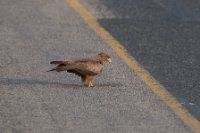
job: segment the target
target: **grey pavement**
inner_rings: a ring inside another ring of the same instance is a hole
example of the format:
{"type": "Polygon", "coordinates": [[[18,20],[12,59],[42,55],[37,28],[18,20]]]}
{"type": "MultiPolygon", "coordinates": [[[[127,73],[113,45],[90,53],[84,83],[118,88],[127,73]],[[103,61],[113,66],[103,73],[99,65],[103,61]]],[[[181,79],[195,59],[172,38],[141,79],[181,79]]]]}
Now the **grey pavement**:
{"type": "Polygon", "coordinates": [[[95,133],[175,133],[191,133],[192,131],[145,85],[137,76],[107,45],[100,37],[91,30],[74,10],[67,4],[65,0],[22,0],[18,1],[6,0],[1,0],[0,3],[0,95],[0,132],[3,133],[95,133]],[[52,60],[69,60],[92,56],[102,51],[107,52],[113,59],[113,65],[105,64],[106,70],[98,77],[94,81],[97,87],[94,89],[90,89],[83,86],[79,77],[72,74],[62,73],[46,73],[52,66],[48,63],[52,60]]]}
{"type": "Polygon", "coordinates": [[[145,1],[137,0],[126,0],[126,3],[122,0],[82,0],[82,2],[90,12],[98,18],[99,23],[113,35],[128,51],[132,55],[141,63],[143,67],[149,71],[172,95],[176,97],[181,104],[186,107],[193,116],[200,120],[200,59],[200,35],[200,1],[196,0],[193,1],[189,0],[166,0],[168,1],[156,0],[145,1]]]}

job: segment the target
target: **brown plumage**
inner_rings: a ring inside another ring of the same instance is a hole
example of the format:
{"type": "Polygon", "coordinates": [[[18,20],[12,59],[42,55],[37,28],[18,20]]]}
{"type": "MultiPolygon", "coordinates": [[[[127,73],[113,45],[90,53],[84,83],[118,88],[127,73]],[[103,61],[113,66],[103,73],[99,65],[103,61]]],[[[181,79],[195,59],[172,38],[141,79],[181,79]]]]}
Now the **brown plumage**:
{"type": "Polygon", "coordinates": [[[101,73],[103,69],[103,62],[106,62],[104,61],[111,63],[112,61],[109,55],[108,55],[104,53],[99,53],[98,55],[91,58],[84,59],[72,61],[53,61],[49,63],[52,64],[57,65],[56,67],[48,71],[55,71],[57,72],[66,71],[70,73],[73,73],[81,77],[84,84],[88,86],[89,87],[95,87],[92,82],[93,78],[97,75],[101,73]]]}

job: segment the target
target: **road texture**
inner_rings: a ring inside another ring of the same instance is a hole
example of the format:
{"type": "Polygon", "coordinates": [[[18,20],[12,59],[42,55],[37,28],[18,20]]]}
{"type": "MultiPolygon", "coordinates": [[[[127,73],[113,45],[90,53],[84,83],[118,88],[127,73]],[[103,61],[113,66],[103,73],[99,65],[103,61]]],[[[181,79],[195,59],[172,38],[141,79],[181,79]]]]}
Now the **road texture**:
{"type": "Polygon", "coordinates": [[[146,69],[172,94],[177,98],[179,102],[189,110],[191,114],[195,116],[199,121],[200,119],[200,68],[200,60],[199,62],[200,54],[200,40],[199,36],[200,32],[200,2],[197,0],[193,1],[187,0],[170,0],[166,1],[156,0],[147,1],[135,0],[128,0],[125,2],[122,0],[82,0],[81,1],[94,16],[98,19],[99,23],[115,37],[128,51],[132,55],[140,62],[142,66],[146,69]]]}
{"type": "Polygon", "coordinates": [[[78,14],[69,6],[65,0],[22,0],[13,2],[12,0],[0,0],[0,7],[0,80],[0,133],[84,133],[130,133],[134,132],[139,133],[157,133],[161,132],[172,133],[192,133],[191,129],[187,126],[159,99],[115,53],[97,34],[89,28],[78,14]],[[102,51],[109,53],[112,58],[114,63],[110,65],[105,64],[106,68],[102,75],[95,80],[96,89],[89,89],[83,86],[79,78],[72,74],[60,73],[46,73],[52,66],[48,64],[52,60],[59,60],[63,59],[67,60],[88,57],[96,54],[102,51]]]}

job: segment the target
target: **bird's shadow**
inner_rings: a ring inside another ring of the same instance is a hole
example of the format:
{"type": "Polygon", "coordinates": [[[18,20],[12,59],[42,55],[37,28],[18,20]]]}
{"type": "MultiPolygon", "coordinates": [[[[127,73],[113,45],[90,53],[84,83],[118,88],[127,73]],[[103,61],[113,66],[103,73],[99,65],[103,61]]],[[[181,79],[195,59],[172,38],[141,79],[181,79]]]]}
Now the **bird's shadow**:
{"type": "MultiPolygon", "coordinates": [[[[13,86],[17,86],[38,85],[53,87],[60,87],[69,88],[67,87],[76,88],[81,88],[85,87],[82,83],[78,84],[66,83],[58,82],[54,82],[45,80],[29,79],[22,79],[6,78],[0,78],[0,85],[13,86]]],[[[101,87],[118,87],[123,85],[119,83],[105,83],[101,84],[102,83],[98,84],[95,84],[96,86],[101,87]]]]}
{"type": "Polygon", "coordinates": [[[25,85],[23,86],[31,85],[29,86],[34,85],[50,86],[55,87],[84,87],[83,85],[79,84],[71,84],[59,82],[54,82],[45,80],[29,79],[22,79],[6,78],[0,78],[0,85],[15,86],[21,86],[25,85]]]}

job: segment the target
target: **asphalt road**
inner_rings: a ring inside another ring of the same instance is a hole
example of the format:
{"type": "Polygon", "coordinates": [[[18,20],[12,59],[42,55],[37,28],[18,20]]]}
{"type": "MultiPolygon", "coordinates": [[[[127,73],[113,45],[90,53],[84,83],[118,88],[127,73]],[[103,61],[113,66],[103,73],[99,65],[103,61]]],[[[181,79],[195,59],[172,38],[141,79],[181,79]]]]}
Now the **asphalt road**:
{"type": "Polygon", "coordinates": [[[193,1],[189,0],[170,0],[166,1],[156,0],[147,1],[135,0],[126,0],[126,3],[122,0],[89,0],[83,1],[82,2],[90,12],[98,18],[99,23],[115,37],[129,52],[132,55],[139,61],[144,68],[150,72],[152,76],[162,84],[172,95],[176,97],[179,102],[188,109],[193,116],[200,120],[200,59],[200,37],[200,1],[196,0],[193,1]]]}
{"type": "Polygon", "coordinates": [[[65,0],[22,0],[13,2],[12,0],[1,0],[0,3],[0,95],[0,133],[84,133],[100,133],[104,132],[109,133],[130,133],[134,132],[139,133],[156,133],[160,132],[179,133],[188,133],[192,131],[161,101],[113,51],[100,37],[91,30],[74,10],[69,6],[65,0]],[[46,73],[52,66],[48,63],[52,60],[68,60],[92,56],[102,51],[107,52],[113,59],[113,65],[105,64],[106,68],[102,75],[96,78],[95,83],[97,87],[93,90],[87,88],[82,85],[80,78],[72,74],[60,73],[46,73]]]}

